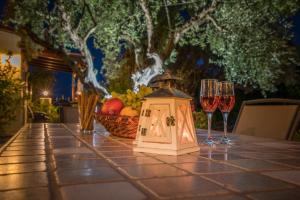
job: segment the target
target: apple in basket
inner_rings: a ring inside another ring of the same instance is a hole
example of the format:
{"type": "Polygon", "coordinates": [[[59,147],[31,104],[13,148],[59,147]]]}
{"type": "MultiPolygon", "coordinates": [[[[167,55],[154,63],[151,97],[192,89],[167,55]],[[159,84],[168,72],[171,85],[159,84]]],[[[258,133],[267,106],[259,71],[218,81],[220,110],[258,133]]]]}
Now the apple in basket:
{"type": "Polygon", "coordinates": [[[120,99],[116,98],[112,98],[107,100],[103,103],[103,105],[101,109],[101,113],[103,114],[114,115],[118,115],[123,108],[124,106],[123,102],[120,99]]]}

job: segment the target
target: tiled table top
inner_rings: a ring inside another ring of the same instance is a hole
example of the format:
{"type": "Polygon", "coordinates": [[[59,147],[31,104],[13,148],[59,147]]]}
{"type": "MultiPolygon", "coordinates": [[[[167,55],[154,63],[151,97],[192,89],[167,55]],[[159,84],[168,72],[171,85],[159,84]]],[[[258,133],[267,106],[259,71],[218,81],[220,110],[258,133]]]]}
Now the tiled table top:
{"type": "MultiPolygon", "coordinates": [[[[200,143],[205,137],[204,130],[198,130],[198,140],[200,144],[200,151],[180,156],[170,156],[133,152],[133,140],[107,136],[107,132],[100,126],[94,134],[87,135],[80,132],[76,124],[27,124],[0,152],[0,199],[22,200],[27,199],[33,200],[38,199],[65,199],[69,200],[84,199],[88,200],[97,199],[135,200],[150,199],[193,199],[216,200],[241,200],[248,199],[263,200],[300,199],[300,143],[258,138],[247,136],[231,136],[234,142],[232,146],[218,145],[210,148],[200,143]]],[[[220,134],[216,133],[216,137],[220,134]]]]}

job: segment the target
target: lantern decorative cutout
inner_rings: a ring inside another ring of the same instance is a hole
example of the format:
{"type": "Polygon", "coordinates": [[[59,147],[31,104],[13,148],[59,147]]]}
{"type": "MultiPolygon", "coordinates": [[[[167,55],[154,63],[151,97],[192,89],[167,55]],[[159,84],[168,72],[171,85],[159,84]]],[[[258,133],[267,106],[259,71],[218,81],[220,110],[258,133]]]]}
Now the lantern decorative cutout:
{"type": "Polygon", "coordinates": [[[146,96],[142,106],[136,138],[134,151],[171,155],[179,155],[192,152],[199,151],[200,149],[198,145],[190,103],[192,98],[183,92],[173,87],[174,81],[179,78],[172,76],[168,71],[163,74],[156,77],[152,80],[152,84],[154,83],[160,87],[151,94],[146,96]]]}

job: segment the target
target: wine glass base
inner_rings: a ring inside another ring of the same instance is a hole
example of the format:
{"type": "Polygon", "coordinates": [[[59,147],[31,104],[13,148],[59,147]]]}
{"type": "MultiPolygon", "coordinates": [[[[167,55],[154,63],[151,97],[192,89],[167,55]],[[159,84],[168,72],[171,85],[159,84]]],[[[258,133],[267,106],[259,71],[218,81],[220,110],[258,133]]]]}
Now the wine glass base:
{"type": "Polygon", "coordinates": [[[226,136],[222,136],[220,140],[220,144],[232,144],[232,141],[226,136]]]}
{"type": "Polygon", "coordinates": [[[211,136],[210,138],[206,138],[203,142],[203,144],[205,144],[211,146],[215,145],[215,142],[211,136]]]}

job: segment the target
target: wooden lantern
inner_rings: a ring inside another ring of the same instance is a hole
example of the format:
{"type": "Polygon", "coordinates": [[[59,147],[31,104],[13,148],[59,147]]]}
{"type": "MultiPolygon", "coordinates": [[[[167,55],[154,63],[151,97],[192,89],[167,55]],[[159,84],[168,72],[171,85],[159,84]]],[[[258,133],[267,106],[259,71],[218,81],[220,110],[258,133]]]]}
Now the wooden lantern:
{"type": "Polygon", "coordinates": [[[171,155],[178,155],[198,151],[200,149],[198,145],[190,103],[191,97],[179,90],[172,87],[172,82],[176,79],[168,72],[155,79],[161,87],[151,94],[145,97],[142,107],[137,134],[135,151],[171,155]]]}

